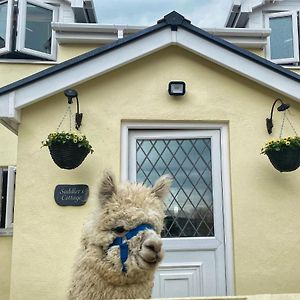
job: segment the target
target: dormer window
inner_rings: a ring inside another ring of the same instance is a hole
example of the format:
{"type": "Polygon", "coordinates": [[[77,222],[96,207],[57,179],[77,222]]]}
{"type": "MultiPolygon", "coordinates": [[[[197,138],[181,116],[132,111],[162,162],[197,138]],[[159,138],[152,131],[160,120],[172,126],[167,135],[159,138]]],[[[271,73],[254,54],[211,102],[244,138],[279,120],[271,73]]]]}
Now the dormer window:
{"type": "Polygon", "coordinates": [[[56,42],[54,36],[54,32],[52,29],[51,22],[57,21],[57,8],[51,5],[32,0],[27,0],[19,1],[18,5],[14,5],[14,0],[8,0],[4,1],[0,1],[0,57],[15,58],[39,58],[51,60],[56,60],[56,42]]]}
{"type": "Polygon", "coordinates": [[[276,63],[283,64],[290,64],[294,63],[299,62],[299,50],[298,35],[298,31],[297,12],[280,12],[278,13],[274,13],[266,14],[266,27],[271,28],[271,34],[268,40],[268,44],[266,50],[267,58],[276,63]]]}

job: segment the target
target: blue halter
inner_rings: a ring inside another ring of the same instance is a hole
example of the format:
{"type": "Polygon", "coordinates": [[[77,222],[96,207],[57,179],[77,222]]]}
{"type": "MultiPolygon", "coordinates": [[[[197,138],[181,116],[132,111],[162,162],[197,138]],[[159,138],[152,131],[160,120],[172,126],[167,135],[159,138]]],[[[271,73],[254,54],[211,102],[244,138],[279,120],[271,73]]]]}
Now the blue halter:
{"type": "Polygon", "coordinates": [[[136,227],[128,231],[124,236],[120,237],[116,237],[112,243],[109,247],[110,248],[113,246],[119,246],[120,250],[120,258],[122,265],[122,272],[127,273],[127,269],[125,265],[125,263],[128,257],[128,246],[127,241],[129,240],[138,234],[138,233],[147,229],[153,229],[153,226],[152,226],[148,224],[141,224],[136,227]]]}

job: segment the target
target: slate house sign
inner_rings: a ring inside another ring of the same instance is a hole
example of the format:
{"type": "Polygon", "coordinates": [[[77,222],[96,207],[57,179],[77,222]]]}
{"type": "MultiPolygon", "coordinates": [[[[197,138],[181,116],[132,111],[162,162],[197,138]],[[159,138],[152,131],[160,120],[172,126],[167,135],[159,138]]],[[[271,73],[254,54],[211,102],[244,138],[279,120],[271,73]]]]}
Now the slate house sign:
{"type": "Polygon", "coordinates": [[[55,188],[54,195],[55,201],[58,205],[63,206],[81,206],[85,204],[88,198],[89,194],[89,189],[88,185],[80,184],[78,185],[57,185],[55,188]]]}

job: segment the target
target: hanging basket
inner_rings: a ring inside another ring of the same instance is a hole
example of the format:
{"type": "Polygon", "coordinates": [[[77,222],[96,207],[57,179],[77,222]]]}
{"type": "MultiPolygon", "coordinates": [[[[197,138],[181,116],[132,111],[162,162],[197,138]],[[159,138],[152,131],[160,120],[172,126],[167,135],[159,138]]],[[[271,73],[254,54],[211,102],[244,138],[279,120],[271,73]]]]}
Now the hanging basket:
{"type": "Polygon", "coordinates": [[[300,164],[300,148],[294,148],[289,148],[281,149],[278,151],[274,150],[268,151],[266,153],[270,161],[275,168],[276,169],[281,172],[290,172],[295,170],[299,168],[300,164]]]}
{"type": "Polygon", "coordinates": [[[68,100],[68,105],[63,117],[58,126],[56,131],[49,134],[46,140],[42,141],[42,147],[48,147],[51,156],[53,160],[57,166],[63,169],[74,169],[81,165],[81,164],[89,153],[93,153],[92,147],[84,134],[83,136],[79,130],[82,120],[82,113],[79,113],[79,107],[78,94],[76,90],[70,89],[66,89],[64,93],[68,100]],[[77,132],[71,132],[72,128],[72,112],[71,107],[73,97],[77,99],[77,112],[75,116],[75,122],[74,126],[77,132]],[[69,118],[69,132],[61,131],[60,132],[60,128],[65,119],[68,114],[69,118]]]}
{"type": "Polygon", "coordinates": [[[86,157],[90,152],[90,149],[85,148],[71,142],[67,142],[63,144],[61,143],[53,144],[48,146],[50,154],[52,158],[56,165],[63,169],[74,169],[78,167],[83,162],[86,157]]]}
{"type": "Polygon", "coordinates": [[[89,153],[93,153],[92,147],[87,139],[85,135],[81,135],[76,133],[62,132],[51,132],[45,141],[42,141],[42,147],[48,147],[51,156],[56,165],[63,169],[73,169],[78,167],[84,160],[89,153]]]}
{"type": "MultiPolygon", "coordinates": [[[[300,164],[300,137],[297,133],[294,127],[288,117],[286,113],[286,109],[289,108],[289,104],[285,104],[278,98],[274,103],[272,109],[273,110],[275,103],[279,100],[283,103],[278,109],[278,111],[284,111],[280,134],[279,139],[274,139],[266,143],[261,150],[261,154],[267,155],[274,168],[281,172],[290,172],[295,170],[299,168],[300,164]],[[283,138],[282,135],[285,123],[285,120],[287,120],[291,128],[295,134],[295,136],[290,136],[283,138]],[[283,104],[285,106],[282,108],[283,104]]],[[[269,118],[267,121],[268,133],[271,133],[273,125],[269,118]]]]}

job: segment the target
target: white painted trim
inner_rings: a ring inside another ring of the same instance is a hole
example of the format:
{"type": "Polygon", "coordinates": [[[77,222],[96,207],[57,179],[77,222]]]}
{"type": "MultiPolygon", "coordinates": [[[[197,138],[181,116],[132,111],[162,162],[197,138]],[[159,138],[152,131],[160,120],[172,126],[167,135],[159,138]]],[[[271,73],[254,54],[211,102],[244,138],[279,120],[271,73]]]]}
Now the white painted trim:
{"type": "Polygon", "coordinates": [[[6,214],[6,218],[5,227],[8,228],[12,228],[13,226],[13,216],[15,193],[15,186],[14,188],[15,182],[15,176],[16,168],[12,166],[9,166],[8,169],[7,188],[7,199],[6,214]]]}
{"type": "Polygon", "coordinates": [[[267,59],[268,59],[274,62],[274,63],[283,64],[298,62],[299,60],[299,52],[298,33],[298,29],[297,12],[295,11],[291,11],[289,12],[282,12],[265,14],[265,24],[267,28],[270,28],[270,19],[274,18],[278,18],[290,16],[292,17],[292,21],[293,41],[293,47],[294,57],[278,59],[271,59],[271,54],[270,37],[267,38],[266,55],[267,59]]]}
{"type": "Polygon", "coordinates": [[[3,236],[13,236],[13,230],[12,228],[8,228],[2,229],[1,227],[0,232],[0,238],[3,236]]]}
{"type": "Polygon", "coordinates": [[[0,167],[0,197],[1,197],[3,190],[2,192],[3,175],[3,171],[7,172],[7,179],[6,196],[6,200],[5,221],[5,228],[1,228],[0,231],[0,236],[7,235],[12,235],[13,221],[14,198],[15,188],[14,189],[15,182],[15,176],[16,168],[13,166],[9,166],[7,167],[0,167]]]}
{"type": "Polygon", "coordinates": [[[1,48],[0,49],[0,55],[5,54],[11,51],[12,41],[12,32],[13,14],[13,0],[9,0],[0,4],[2,5],[6,3],[7,3],[7,13],[6,28],[5,47],[1,48]]]}
{"type": "Polygon", "coordinates": [[[226,273],[226,277],[228,279],[226,287],[228,296],[233,296],[235,291],[234,282],[234,267],[233,244],[232,218],[231,197],[231,192],[230,169],[231,171],[230,162],[229,135],[229,130],[228,125],[224,125],[220,127],[221,137],[221,168],[222,176],[223,198],[223,215],[224,225],[225,253],[226,273]]]}
{"type": "MultiPolygon", "coordinates": [[[[216,129],[220,130],[220,141],[221,143],[220,148],[222,176],[223,202],[224,237],[226,276],[226,283],[227,295],[234,295],[235,291],[234,280],[234,268],[233,245],[231,203],[230,163],[229,148],[229,132],[227,124],[219,123],[200,123],[178,122],[128,122],[122,122],[121,131],[121,180],[124,181],[130,177],[128,172],[129,168],[128,164],[129,158],[129,130],[146,129],[152,130],[157,129],[163,130],[164,129],[174,129],[207,130],[211,129],[216,130],[216,129]]],[[[190,238],[187,238],[186,246],[191,247],[192,244],[190,238]]],[[[207,246],[211,245],[215,243],[213,240],[207,243],[207,246]]],[[[174,243],[169,245],[175,249],[176,245],[174,243]]]]}
{"type": "MultiPolygon", "coordinates": [[[[159,266],[156,272],[154,282],[154,288],[152,291],[152,298],[166,298],[167,296],[165,293],[166,289],[164,287],[164,281],[163,277],[178,279],[183,278],[193,281],[189,283],[188,289],[191,294],[190,296],[194,296],[198,295],[203,297],[204,288],[203,275],[203,263],[166,263],[162,262],[159,266]],[[193,275],[190,277],[191,274],[186,274],[192,271],[194,271],[193,275]],[[160,295],[155,295],[157,293],[160,295]]],[[[183,299],[197,299],[189,297],[183,299]]],[[[207,288],[211,288],[208,283],[207,288]]]]}
{"type": "Polygon", "coordinates": [[[265,37],[269,36],[271,32],[270,29],[252,28],[201,28],[201,29],[206,31],[213,35],[224,37],[231,37],[235,36],[244,37],[265,37]]]}
{"type": "Polygon", "coordinates": [[[10,119],[13,119],[16,120],[19,124],[21,120],[21,117],[20,110],[16,110],[15,107],[15,92],[11,92],[9,95],[9,108],[8,115],[10,119]]]}
{"type": "Polygon", "coordinates": [[[172,251],[193,250],[199,250],[201,247],[201,250],[216,250],[222,243],[215,237],[198,237],[196,238],[180,238],[180,246],[178,243],[178,239],[170,238],[164,238],[163,241],[164,245],[164,249],[168,251],[172,251]]]}
{"type": "Polygon", "coordinates": [[[22,53],[28,54],[43,58],[54,60],[56,59],[56,55],[57,49],[55,34],[54,30],[52,28],[51,49],[51,53],[49,54],[28,48],[27,49],[25,45],[26,33],[26,21],[27,3],[53,11],[52,12],[52,22],[58,21],[58,8],[44,3],[39,2],[35,0],[25,0],[19,2],[19,7],[18,22],[17,29],[18,33],[16,41],[16,50],[22,53]]]}
{"type": "Polygon", "coordinates": [[[59,44],[73,44],[77,43],[82,44],[100,44],[98,45],[108,44],[118,40],[117,34],[115,33],[93,33],[81,32],[77,33],[67,32],[57,32],[56,35],[56,39],[59,44]]]}
{"type": "Polygon", "coordinates": [[[51,61],[45,61],[39,60],[41,61],[29,59],[4,59],[0,57],[0,65],[1,63],[10,64],[18,64],[18,65],[22,64],[39,65],[55,65],[60,63],[61,62],[51,61]]]}
{"type": "Polygon", "coordinates": [[[117,28],[120,27],[124,28],[124,32],[127,33],[133,33],[141,30],[146,28],[145,26],[141,26],[119,25],[112,25],[84,23],[69,23],[53,22],[52,25],[53,29],[57,32],[70,32],[77,33],[81,32],[94,33],[115,33],[117,32],[117,28]]]}

